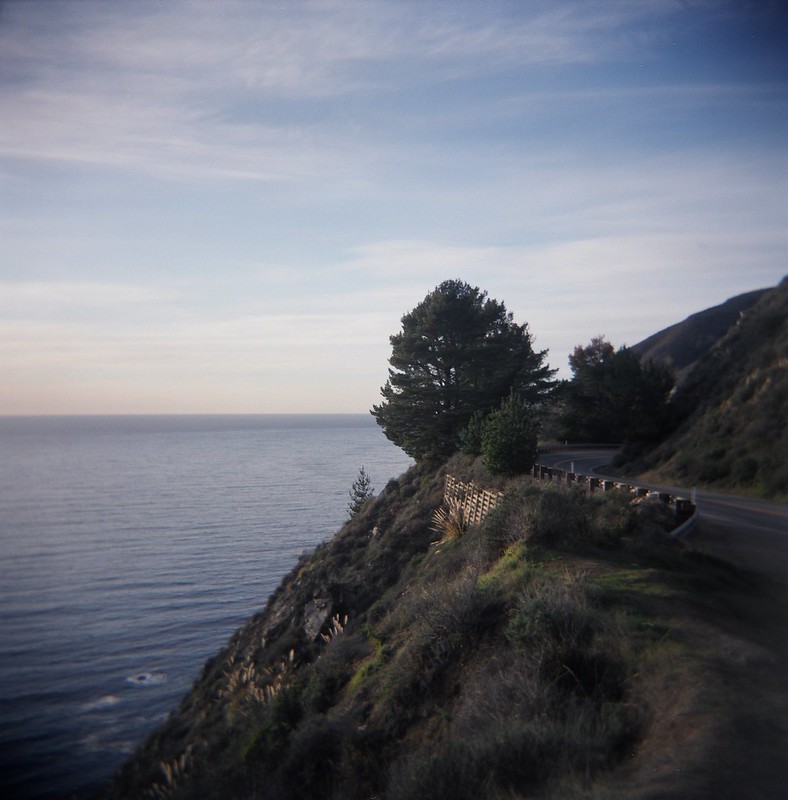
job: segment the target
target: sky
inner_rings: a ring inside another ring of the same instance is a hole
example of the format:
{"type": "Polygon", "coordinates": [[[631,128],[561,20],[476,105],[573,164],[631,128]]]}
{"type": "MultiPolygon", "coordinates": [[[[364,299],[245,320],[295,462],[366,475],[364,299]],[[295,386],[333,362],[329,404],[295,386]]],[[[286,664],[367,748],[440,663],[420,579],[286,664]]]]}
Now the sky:
{"type": "Polygon", "coordinates": [[[0,9],[0,414],[367,412],[378,401],[400,320],[442,281],[457,278],[485,290],[528,326],[548,362],[568,378],[568,354],[601,333],[617,346],[631,344],[741,292],[776,285],[788,271],[788,45],[783,4],[766,0],[435,1],[367,0],[201,2],[9,0],[0,9]]]}

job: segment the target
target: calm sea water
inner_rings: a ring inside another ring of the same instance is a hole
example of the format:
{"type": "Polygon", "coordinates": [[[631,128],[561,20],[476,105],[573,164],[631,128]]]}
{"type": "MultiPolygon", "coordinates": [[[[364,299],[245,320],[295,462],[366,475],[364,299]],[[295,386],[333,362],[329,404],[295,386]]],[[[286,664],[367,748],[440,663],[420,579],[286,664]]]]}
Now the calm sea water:
{"type": "Polygon", "coordinates": [[[267,598],[303,552],[334,534],[347,516],[348,490],[364,464],[378,490],[410,465],[408,457],[386,440],[370,415],[0,418],[0,798],[88,797],[177,704],[205,663],[267,598]]]}

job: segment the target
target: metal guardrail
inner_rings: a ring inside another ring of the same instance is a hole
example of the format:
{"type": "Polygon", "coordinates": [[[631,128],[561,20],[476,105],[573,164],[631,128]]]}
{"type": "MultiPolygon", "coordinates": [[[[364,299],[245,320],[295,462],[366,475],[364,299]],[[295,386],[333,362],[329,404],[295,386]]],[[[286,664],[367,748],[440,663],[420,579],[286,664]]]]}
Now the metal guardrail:
{"type": "MultiPolygon", "coordinates": [[[[673,506],[678,526],[670,532],[670,537],[677,540],[686,536],[698,522],[699,514],[697,507],[692,501],[684,497],[666,492],[659,492],[631,482],[606,479],[534,463],[531,469],[531,475],[534,479],[568,485],[582,486],[592,493],[599,491],[605,492],[613,490],[626,491],[636,497],[654,497],[665,503],[673,506]]],[[[461,482],[451,475],[446,475],[446,482],[444,492],[444,502],[454,500],[461,504],[466,524],[480,524],[489,511],[493,509],[502,496],[502,492],[494,492],[480,488],[474,484],[461,482]]],[[[587,447],[598,449],[610,447],[610,445],[594,444],[587,447]]],[[[557,445],[556,447],[569,450],[578,448],[572,445],[557,445]]],[[[545,450],[539,452],[555,452],[545,450]]]]}
{"type": "MultiPolygon", "coordinates": [[[[623,490],[640,497],[653,496],[666,503],[673,506],[678,525],[670,534],[672,539],[681,539],[697,524],[699,513],[696,504],[684,496],[654,490],[636,483],[601,478],[554,467],[549,467],[537,463],[532,466],[532,476],[537,479],[584,486],[592,493],[596,491],[623,490]]],[[[581,449],[572,445],[558,446],[566,450],[581,449]]],[[[601,450],[607,446],[597,444],[586,446],[601,450]]]]}
{"type": "Polygon", "coordinates": [[[699,520],[700,516],[700,513],[697,507],[693,506],[694,510],[691,516],[671,532],[670,533],[671,538],[675,540],[681,540],[693,529],[699,520]]]}

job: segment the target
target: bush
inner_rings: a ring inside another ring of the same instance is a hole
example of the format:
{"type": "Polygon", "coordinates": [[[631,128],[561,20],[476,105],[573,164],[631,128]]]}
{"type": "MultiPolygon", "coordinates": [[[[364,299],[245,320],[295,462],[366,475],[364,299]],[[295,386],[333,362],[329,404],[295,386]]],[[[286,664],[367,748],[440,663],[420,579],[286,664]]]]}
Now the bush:
{"type": "Polygon", "coordinates": [[[531,409],[519,395],[513,394],[503,402],[498,410],[491,413],[481,426],[481,452],[485,467],[493,474],[515,475],[527,471],[533,463],[537,449],[538,425],[531,409]]]}
{"type": "Polygon", "coordinates": [[[285,686],[271,702],[265,705],[263,714],[256,731],[242,746],[241,755],[248,766],[258,770],[265,770],[274,767],[287,746],[289,736],[303,716],[304,711],[301,701],[300,691],[296,687],[285,686]]]}
{"type": "Polygon", "coordinates": [[[482,438],[484,427],[485,415],[477,411],[473,416],[468,424],[460,433],[460,449],[464,454],[476,457],[482,454],[482,438]]]}
{"type": "Polygon", "coordinates": [[[552,489],[546,489],[538,494],[532,513],[532,531],[530,540],[547,547],[562,547],[572,542],[588,538],[589,522],[589,496],[582,490],[569,491],[552,489]]]}
{"type": "Polygon", "coordinates": [[[403,709],[412,708],[427,692],[440,675],[467,649],[473,649],[478,638],[485,630],[488,618],[496,614],[495,597],[478,586],[478,569],[470,564],[453,577],[434,581],[428,590],[424,589],[406,598],[398,626],[408,625],[408,637],[388,667],[385,681],[388,698],[394,705],[403,709]]]}
{"type": "Polygon", "coordinates": [[[431,752],[404,757],[395,767],[387,796],[394,800],[475,800],[491,797],[490,790],[502,786],[515,787],[519,790],[537,785],[543,778],[545,769],[539,758],[540,754],[525,729],[499,731],[497,736],[484,739],[477,734],[468,738],[444,737],[431,752]]]}
{"type": "Polygon", "coordinates": [[[593,515],[590,521],[590,537],[592,542],[601,547],[612,548],[620,546],[624,537],[629,536],[636,528],[636,512],[630,501],[630,496],[624,492],[612,491],[595,497],[593,505],[593,515]]]}
{"type": "Polygon", "coordinates": [[[532,530],[531,517],[529,512],[542,490],[525,478],[511,483],[501,499],[484,520],[482,527],[482,533],[484,541],[494,554],[498,554],[511,544],[529,539],[532,530]]]}
{"type": "Polygon", "coordinates": [[[327,644],[324,651],[311,667],[309,677],[303,691],[303,701],[305,708],[311,712],[322,713],[328,710],[336,701],[338,695],[354,675],[357,663],[370,655],[372,651],[370,643],[360,634],[345,633],[336,637],[327,644]]]}
{"type": "Polygon", "coordinates": [[[333,795],[343,748],[343,744],[348,732],[341,723],[319,715],[309,717],[292,736],[291,745],[282,766],[285,788],[283,797],[294,800],[325,800],[333,795]]]}
{"type": "Polygon", "coordinates": [[[594,615],[590,612],[584,588],[584,576],[571,573],[558,577],[542,576],[531,580],[522,592],[519,600],[512,609],[505,636],[514,647],[529,647],[534,652],[540,653],[540,660],[546,648],[554,648],[575,650],[589,645],[595,631],[594,615]]]}
{"type": "MultiPolygon", "coordinates": [[[[499,647],[492,658],[481,658],[467,675],[458,699],[452,704],[447,725],[430,742],[430,746],[405,753],[394,766],[385,796],[393,800],[455,800],[554,795],[544,787],[565,783],[586,789],[594,774],[622,758],[641,733],[641,718],[630,704],[624,690],[629,664],[601,645],[608,643],[601,623],[587,603],[583,576],[566,575],[538,580],[521,611],[524,618],[538,596],[541,603],[540,622],[513,651],[499,647]]],[[[581,796],[577,790],[561,796],[581,796]]]]}

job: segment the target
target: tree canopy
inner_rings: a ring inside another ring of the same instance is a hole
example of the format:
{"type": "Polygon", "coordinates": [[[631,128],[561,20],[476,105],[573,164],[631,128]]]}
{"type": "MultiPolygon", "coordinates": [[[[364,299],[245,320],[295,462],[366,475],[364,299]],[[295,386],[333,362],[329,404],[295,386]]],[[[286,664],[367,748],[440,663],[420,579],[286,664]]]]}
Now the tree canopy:
{"type": "Polygon", "coordinates": [[[388,380],[381,390],[383,401],[372,408],[372,413],[388,438],[417,460],[430,455],[447,455],[457,449],[460,433],[475,414],[487,414],[500,407],[502,400],[514,392],[529,406],[538,403],[553,386],[552,377],[555,371],[545,364],[546,351],[534,351],[527,323],[519,325],[501,302],[488,298],[487,292],[458,280],[449,280],[440,284],[415,308],[402,317],[402,331],[390,337],[392,350],[388,380]]]}
{"type": "Polygon", "coordinates": [[[577,346],[568,361],[574,377],[564,387],[565,406],[560,423],[561,438],[576,442],[613,442],[657,440],[664,433],[672,418],[669,396],[674,383],[673,375],[666,367],[652,362],[641,363],[637,355],[625,345],[617,350],[603,336],[593,338],[587,346],[577,346]]]}

